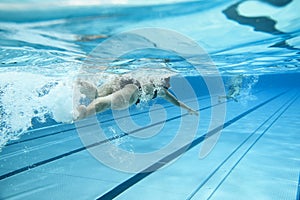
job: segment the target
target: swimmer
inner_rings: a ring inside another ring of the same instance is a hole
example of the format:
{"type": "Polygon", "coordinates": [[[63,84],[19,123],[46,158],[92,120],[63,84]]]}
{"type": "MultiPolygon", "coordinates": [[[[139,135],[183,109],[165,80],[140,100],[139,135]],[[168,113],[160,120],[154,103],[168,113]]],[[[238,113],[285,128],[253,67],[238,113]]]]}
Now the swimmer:
{"type": "Polygon", "coordinates": [[[230,84],[228,92],[226,96],[219,96],[219,100],[220,102],[222,98],[231,99],[232,99],[236,102],[238,102],[237,97],[240,93],[242,86],[243,76],[241,75],[239,75],[231,79],[231,84],[230,84]]]}
{"type": "Polygon", "coordinates": [[[78,41],[85,42],[91,41],[99,39],[105,39],[109,37],[106,35],[101,34],[99,35],[80,35],[76,36],[76,40],[78,41]]]}
{"type": "Polygon", "coordinates": [[[150,100],[157,97],[161,97],[175,105],[185,109],[190,113],[188,114],[198,115],[198,112],[189,107],[180,101],[167,90],[170,88],[170,77],[162,79],[160,84],[155,84],[151,80],[146,84],[142,84],[138,81],[132,78],[119,76],[111,82],[104,84],[97,88],[96,86],[88,82],[82,81],[80,80],[76,82],[79,87],[80,93],[84,95],[91,100],[91,103],[86,106],[81,104],[77,109],[80,115],[74,120],[79,120],[94,114],[103,112],[109,109],[116,110],[120,110],[128,108],[134,104],[138,104],[142,99],[150,100]]]}

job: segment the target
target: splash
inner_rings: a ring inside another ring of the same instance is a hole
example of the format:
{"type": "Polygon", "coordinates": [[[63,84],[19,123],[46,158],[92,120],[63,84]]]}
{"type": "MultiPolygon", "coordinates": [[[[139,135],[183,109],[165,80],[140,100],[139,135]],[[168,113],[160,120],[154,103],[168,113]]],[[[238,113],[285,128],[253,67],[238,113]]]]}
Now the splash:
{"type": "Polygon", "coordinates": [[[0,74],[0,111],[1,115],[0,128],[0,149],[9,141],[18,139],[20,135],[30,128],[34,128],[34,124],[38,123],[42,124],[50,120],[54,121],[57,123],[71,123],[73,114],[72,109],[72,98],[73,94],[72,85],[72,78],[57,78],[44,76],[44,75],[20,72],[8,72],[0,74]]]}
{"type": "Polygon", "coordinates": [[[253,93],[253,88],[256,84],[258,82],[259,78],[257,75],[252,75],[254,76],[243,76],[243,80],[242,89],[240,93],[240,100],[241,104],[245,106],[247,105],[249,101],[253,101],[257,99],[257,98],[253,93]]]}
{"type": "MultiPolygon", "coordinates": [[[[0,149],[11,140],[16,140],[20,138],[20,136],[30,128],[36,128],[36,126],[47,126],[47,122],[51,121],[53,123],[72,123],[74,118],[78,114],[74,108],[79,104],[81,96],[77,94],[73,86],[76,79],[72,75],[65,77],[53,77],[40,74],[35,74],[27,72],[6,72],[0,74],[0,149]]],[[[123,75],[125,76],[137,79],[141,82],[149,80],[151,75],[153,83],[159,83],[163,78],[171,76],[175,74],[174,72],[145,68],[123,75]]],[[[88,76],[89,81],[98,86],[108,82],[119,76],[118,74],[104,73],[103,73],[92,76],[88,76]]]]}

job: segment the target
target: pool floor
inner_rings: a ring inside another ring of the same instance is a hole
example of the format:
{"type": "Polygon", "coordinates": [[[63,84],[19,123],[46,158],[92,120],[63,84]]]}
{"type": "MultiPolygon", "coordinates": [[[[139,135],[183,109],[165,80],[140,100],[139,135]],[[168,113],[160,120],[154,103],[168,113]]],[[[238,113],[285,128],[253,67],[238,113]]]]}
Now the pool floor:
{"type": "MultiPolygon", "coordinates": [[[[215,147],[205,158],[199,159],[199,152],[206,133],[210,115],[210,104],[209,97],[199,97],[200,113],[199,128],[195,137],[186,151],[175,151],[163,156],[152,164],[157,170],[150,172],[146,171],[134,174],[119,171],[106,166],[92,156],[82,143],[78,135],[78,129],[72,124],[57,125],[50,127],[29,131],[18,140],[10,143],[1,151],[0,166],[0,199],[125,199],[170,199],[174,200],[191,199],[291,199],[299,199],[300,141],[299,129],[300,125],[300,106],[299,90],[277,89],[259,91],[255,95],[257,99],[249,101],[246,105],[232,101],[227,101],[227,112],[223,130],[215,147]]],[[[135,139],[127,139],[128,135],[121,139],[127,144],[131,142],[136,144],[136,149],[142,150],[144,145],[155,148],[165,140],[169,140],[173,133],[169,126],[176,124],[182,116],[188,120],[194,120],[194,116],[182,114],[179,109],[166,103],[165,108],[168,114],[168,119],[163,130],[165,135],[138,143],[135,139]]],[[[143,119],[148,117],[148,113],[140,111],[133,116],[143,119]]],[[[113,122],[108,114],[102,125],[112,126],[113,122]]],[[[151,128],[155,128],[155,124],[144,129],[151,128]]],[[[86,126],[89,126],[89,121],[85,120],[86,126]]]]}

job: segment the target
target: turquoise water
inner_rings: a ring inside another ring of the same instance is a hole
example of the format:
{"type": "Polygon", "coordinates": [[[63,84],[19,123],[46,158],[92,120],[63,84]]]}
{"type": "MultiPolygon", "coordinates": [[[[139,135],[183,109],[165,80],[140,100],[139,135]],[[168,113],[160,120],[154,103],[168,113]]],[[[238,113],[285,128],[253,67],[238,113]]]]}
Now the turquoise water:
{"type": "Polygon", "coordinates": [[[299,117],[299,67],[300,29],[299,0],[218,1],[159,1],[143,2],[130,0],[100,1],[23,1],[4,1],[0,2],[0,144],[1,151],[0,166],[0,199],[141,199],[248,199],[254,197],[260,199],[299,199],[299,147],[299,117]],[[76,108],[83,100],[78,97],[74,84],[79,78],[100,85],[120,75],[132,77],[140,81],[153,79],[153,83],[158,83],[162,77],[172,76],[170,90],[181,101],[199,112],[199,116],[188,115],[185,111],[160,98],[134,105],[124,111],[108,111],[75,123],[76,108]],[[242,76],[242,82],[237,99],[220,98],[229,93],[235,78],[242,76]]]}

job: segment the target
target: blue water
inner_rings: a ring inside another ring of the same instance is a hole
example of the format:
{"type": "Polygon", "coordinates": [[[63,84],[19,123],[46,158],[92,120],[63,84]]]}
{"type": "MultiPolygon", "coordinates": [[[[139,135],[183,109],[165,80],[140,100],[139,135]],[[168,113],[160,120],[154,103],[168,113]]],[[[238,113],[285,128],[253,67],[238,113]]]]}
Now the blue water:
{"type": "Polygon", "coordinates": [[[140,195],[145,199],[251,199],[255,193],[258,199],[299,199],[299,165],[299,127],[300,29],[299,0],[217,1],[194,1],[176,0],[143,2],[134,0],[90,1],[77,0],[61,2],[29,0],[20,2],[3,0],[0,4],[0,145],[1,152],[0,165],[0,199],[111,199],[116,197],[120,199],[139,199],[140,195]],[[155,84],[163,77],[171,76],[171,90],[179,99],[198,111],[200,116],[192,116],[160,98],[132,106],[127,111],[113,112],[109,110],[92,118],[74,122],[79,99],[73,84],[79,79],[85,79],[100,85],[120,75],[126,75],[141,80],[149,80],[155,76],[155,84]],[[233,79],[242,75],[243,80],[237,100],[218,98],[229,92],[233,79]],[[151,159],[138,162],[138,156],[157,152],[151,159]],[[117,159],[117,165],[113,165],[107,155],[117,159]],[[107,145],[107,137],[116,148],[107,145]],[[178,132],[189,133],[185,136],[177,136],[178,132]],[[212,141],[204,139],[206,135],[211,135],[212,141]],[[99,133],[104,133],[106,138],[99,138],[99,133]],[[124,149],[129,154],[119,154],[124,149]],[[107,152],[100,155],[96,152],[107,152]]]}

